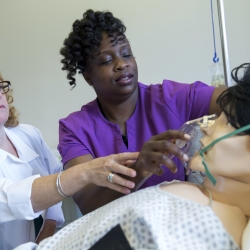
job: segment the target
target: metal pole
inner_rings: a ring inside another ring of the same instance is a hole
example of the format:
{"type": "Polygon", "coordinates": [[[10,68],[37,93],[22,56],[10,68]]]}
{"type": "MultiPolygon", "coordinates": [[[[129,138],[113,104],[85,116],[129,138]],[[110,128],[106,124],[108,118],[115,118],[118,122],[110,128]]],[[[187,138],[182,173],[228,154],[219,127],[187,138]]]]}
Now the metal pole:
{"type": "Polygon", "coordinates": [[[227,86],[232,86],[231,79],[231,72],[229,64],[228,50],[227,43],[226,28],[225,23],[224,4],[223,0],[217,0],[217,4],[219,21],[220,33],[221,38],[221,42],[223,61],[224,74],[225,84],[227,86]]]}

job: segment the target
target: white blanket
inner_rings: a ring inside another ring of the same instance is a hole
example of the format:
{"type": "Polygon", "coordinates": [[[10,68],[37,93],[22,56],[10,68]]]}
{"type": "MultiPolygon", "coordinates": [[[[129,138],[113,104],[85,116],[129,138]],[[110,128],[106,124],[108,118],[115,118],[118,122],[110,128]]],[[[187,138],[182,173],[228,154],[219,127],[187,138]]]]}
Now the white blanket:
{"type": "Polygon", "coordinates": [[[158,185],[144,189],[127,196],[114,201],[73,222],[61,230],[52,237],[41,242],[36,250],[45,249],[70,249],[74,246],[74,249],[88,249],[111,229],[119,223],[130,245],[134,249],[158,249],[162,250],[181,249],[179,250],[187,249],[198,250],[207,249],[234,250],[239,248],[233,239],[227,232],[218,218],[210,207],[201,205],[176,196],[161,190],[158,185]]]}

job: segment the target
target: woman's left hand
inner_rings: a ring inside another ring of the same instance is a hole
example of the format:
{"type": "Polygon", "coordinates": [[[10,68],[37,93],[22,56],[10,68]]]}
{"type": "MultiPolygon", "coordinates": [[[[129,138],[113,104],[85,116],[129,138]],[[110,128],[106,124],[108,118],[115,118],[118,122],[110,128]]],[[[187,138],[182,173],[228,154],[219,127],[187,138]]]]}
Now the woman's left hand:
{"type": "Polygon", "coordinates": [[[87,170],[87,174],[88,182],[96,185],[110,188],[124,194],[127,194],[131,192],[130,189],[133,189],[135,187],[135,183],[131,181],[124,179],[127,177],[125,176],[132,178],[136,176],[136,172],[135,170],[125,166],[129,162],[133,162],[138,159],[139,153],[137,152],[133,153],[126,153],[114,154],[109,156],[103,157],[98,158],[88,162],[88,167],[84,169],[87,170]],[[117,174],[121,174],[124,178],[117,174]],[[108,181],[108,176],[110,177],[108,181]]]}
{"type": "Polygon", "coordinates": [[[160,175],[163,174],[163,169],[160,167],[163,165],[170,169],[171,172],[175,173],[177,170],[176,166],[173,160],[172,161],[172,156],[176,156],[183,161],[188,161],[188,156],[173,142],[178,139],[186,141],[190,140],[190,135],[184,133],[184,132],[177,130],[169,130],[159,134],[151,137],[151,139],[144,143],[137,161],[130,166],[132,168],[136,170],[138,175],[142,179],[152,174],[160,175]]]}

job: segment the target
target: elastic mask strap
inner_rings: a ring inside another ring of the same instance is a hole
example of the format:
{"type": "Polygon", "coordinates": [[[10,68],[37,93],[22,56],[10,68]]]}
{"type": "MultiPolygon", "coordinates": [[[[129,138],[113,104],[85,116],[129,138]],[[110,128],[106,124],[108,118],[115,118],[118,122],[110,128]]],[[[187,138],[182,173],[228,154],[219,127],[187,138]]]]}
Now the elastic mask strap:
{"type": "Polygon", "coordinates": [[[207,151],[217,143],[222,140],[230,137],[243,132],[249,129],[250,129],[250,124],[248,125],[247,125],[230,133],[215,140],[207,146],[205,148],[201,149],[199,153],[202,158],[202,163],[204,166],[206,174],[209,179],[213,184],[214,185],[216,184],[216,180],[210,172],[206,163],[204,159],[204,152],[207,151]]]}

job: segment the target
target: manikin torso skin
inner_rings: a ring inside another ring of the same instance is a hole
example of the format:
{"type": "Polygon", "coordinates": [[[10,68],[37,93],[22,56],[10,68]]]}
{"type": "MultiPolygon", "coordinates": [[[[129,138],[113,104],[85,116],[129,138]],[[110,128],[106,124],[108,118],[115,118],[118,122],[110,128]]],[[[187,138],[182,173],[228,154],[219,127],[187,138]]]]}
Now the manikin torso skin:
{"type": "MultiPolygon", "coordinates": [[[[193,201],[205,206],[209,205],[209,194],[207,190],[209,190],[212,196],[212,202],[211,207],[215,213],[219,218],[228,232],[241,247],[241,240],[243,232],[247,224],[250,213],[250,199],[245,198],[250,196],[250,169],[249,165],[250,159],[250,136],[246,135],[240,136],[237,135],[223,140],[217,143],[209,150],[204,154],[204,158],[208,166],[209,170],[213,175],[217,181],[215,187],[206,176],[203,187],[198,187],[196,184],[184,182],[177,182],[166,185],[162,185],[161,188],[166,191],[189,200],[193,201]]],[[[235,130],[228,122],[224,113],[222,113],[213,126],[208,130],[204,132],[205,134],[201,141],[203,146],[206,146],[216,139],[235,130]]],[[[204,171],[204,168],[201,162],[201,156],[197,154],[191,160],[189,164],[190,168],[194,170],[204,171]]]]}
{"type": "MultiPolygon", "coordinates": [[[[213,199],[211,207],[212,209],[221,221],[228,232],[235,240],[240,247],[241,245],[241,240],[243,232],[248,222],[248,218],[239,206],[230,205],[225,201],[223,202],[217,201],[213,192],[211,192],[213,197],[211,198],[213,199]]],[[[194,183],[178,182],[173,183],[166,185],[162,185],[161,188],[163,190],[169,192],[173,194],[192,201],[200,204],[206,206],[209,204],[209,196],[205,190],[198,187],[194,183]]],[[[215,179],[218,179],[217,175],[215,179]]]]}

